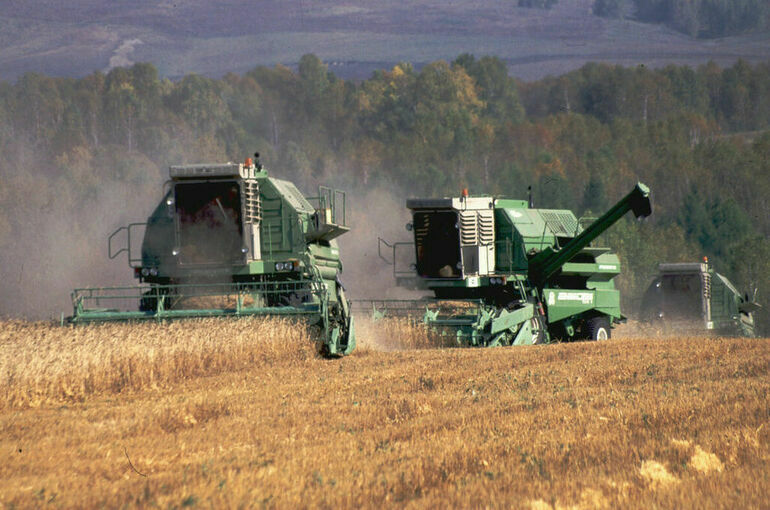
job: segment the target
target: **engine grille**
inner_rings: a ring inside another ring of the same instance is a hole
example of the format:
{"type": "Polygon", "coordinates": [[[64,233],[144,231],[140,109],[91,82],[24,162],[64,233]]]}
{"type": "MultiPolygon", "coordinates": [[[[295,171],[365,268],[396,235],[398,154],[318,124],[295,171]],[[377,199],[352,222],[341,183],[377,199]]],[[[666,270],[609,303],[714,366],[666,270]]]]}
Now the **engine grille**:
{"type": "Polygon", "coordinates": [[[494,244],[494,214],[492,210],[474,210],[469,211],[460,211],[460,226],[461,242],[462,246],[469,246],[480,245],[485,246],[494,244]]]}
{"type": "Polygon", "coordinates": [[[259,192],[259,183],[255,180],[244,180],[245,188],[245,203],[244,205],[245,221],[252,224],[259,225],[262,218],[262,210],[259,192]]]}
{"type": "Polygon", "coordinates": [[[547,226],[556,236],[563,237],[572,237],[578,234],[578,223],[575,217],[570,213],[557,211],[541,210],[540,213],[547,226]]]}

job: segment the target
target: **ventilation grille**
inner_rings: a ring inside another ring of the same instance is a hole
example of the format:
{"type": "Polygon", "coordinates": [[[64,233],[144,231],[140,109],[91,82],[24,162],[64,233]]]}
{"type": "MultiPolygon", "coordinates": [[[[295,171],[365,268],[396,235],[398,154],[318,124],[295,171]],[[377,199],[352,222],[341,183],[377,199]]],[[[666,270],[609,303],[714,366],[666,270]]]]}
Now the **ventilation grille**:
{"type": "Polygon", "coordinates": [[[494,214],[492,210],[478,211],[478,222],[479,240],[481,245],[491,245],[495,243],[494,228],[494,214]]]}
{"type": "Polygon", "coordinates": [[[706,272],[702,272],[701,275],[703,292],[704,296],[707,300],[711,300],[711,275],[706,272]]]}
{"type": "Polygon", "coordinates": [[[460,222],[461,244],[464,246],[479,244],[477,242],[478,237],[477,232],[477,220],[475,211],[462,211],[460,214],[460,222]]]}
{"type": "Polygon", "coordinates": [[[566,212],[542,210],[540,213],[547,226],[556,236],[563,237],[572,237],[577,235],[578,231],[578,223],[574,215],[566,212]]]}
{"type": "Polygon", "coordinates": [[[245,219],[247,223],[258,225],[260,224],[262,217],[262,209],[259,191],[259,183],[255,180],[244,180],[245,188],[245,203],[244,207],[245,211],[245,219]]]}
{"type": "Polygon", "coordinates": [[[478,211],[460,211],[460,220],[461,242],[462,246],[471,246],[480,245],[484,246],[494,244],[494,214],[492,210],[482,210],[478,211]]]}

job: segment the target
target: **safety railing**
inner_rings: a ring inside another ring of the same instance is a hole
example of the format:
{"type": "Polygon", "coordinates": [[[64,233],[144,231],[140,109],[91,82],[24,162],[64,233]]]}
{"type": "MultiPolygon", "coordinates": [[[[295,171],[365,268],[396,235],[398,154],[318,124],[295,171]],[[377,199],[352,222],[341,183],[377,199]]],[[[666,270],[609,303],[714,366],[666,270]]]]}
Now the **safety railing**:
{"type": "Polygon", "coordinates": [[[342,226],[347,226],[346,217],[347,212],[346,197],[346,193],[341,190],[335,189],[325,186],[319,186],[319,195],[315,197],[308,197],[307,200],[312,204],[317,205],[316,210],[325,212],[328,216],[323,218],[324,222],[342,226]]]}
{"type": "Polygon", "coordinates": [[[138,257],[133,255],[133,245],[136,240],[143,238],[143,230],[140,236],[136,232],[140,227],[145,229],[147,222],[141,223],[132,223],[126,226],[121,227],[114,231],[108,238],[108,258],[114,259],[121,253],[126,252],[128,263],[130,267],[136,267],[141,266],[141,253],[138,257]],[[124,230],[126,236],[119,237],[124,230]],[[120,239],[123,241],[122,245],[118,245],[120,239]]]}
{"type": "Polygon", "coordinates": [[[173,318],[260,315],[325,315],[328,302],[328,291],[321,281],[314,279],[303,279],[280,282],[258,282],[203,284],[147,285],[125,287],[93,288],[75,289],[72,294],[73,315],[70,319],[72,323],[129,320],[168,319],[173,318]]]}
{"type": "Polygon", "coordinates": [[[414,260],[414,242],[400,242],[390,243],[382,238],[378,237],[378,256],[389,265],[393,265],[393,272],[395,277],[410,277],[416,275],[416,266],[414,260]],[[387,252],[390,252],[390,260],[387,256],[387,252]],[[383,254],[383,247],[385,247],[385,254],[383,254]],[[410,260],[407,264],[406,260],[410,260]]]}

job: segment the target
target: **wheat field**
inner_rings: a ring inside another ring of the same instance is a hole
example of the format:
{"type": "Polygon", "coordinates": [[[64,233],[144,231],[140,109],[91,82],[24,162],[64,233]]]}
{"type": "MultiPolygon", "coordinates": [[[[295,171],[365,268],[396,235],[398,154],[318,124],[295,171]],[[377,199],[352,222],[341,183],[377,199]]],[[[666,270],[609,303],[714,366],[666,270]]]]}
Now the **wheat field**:
{"type": "Polygon", "coordinates": [[[770,377],[770,344],[767,339],[625,338],[603,342],[488,349],[454,349],[403,321],[359,325],[359,348],[348,358],[328,360],[317,357],[313,329],[283,320],[206,320],[159,324],[122,324],[71,328],[17,321],[0,322],[0,503],[4,508],[59,507],[349,508],[353,507],[630,508],[767,508],[770,504],[770,377]]]}

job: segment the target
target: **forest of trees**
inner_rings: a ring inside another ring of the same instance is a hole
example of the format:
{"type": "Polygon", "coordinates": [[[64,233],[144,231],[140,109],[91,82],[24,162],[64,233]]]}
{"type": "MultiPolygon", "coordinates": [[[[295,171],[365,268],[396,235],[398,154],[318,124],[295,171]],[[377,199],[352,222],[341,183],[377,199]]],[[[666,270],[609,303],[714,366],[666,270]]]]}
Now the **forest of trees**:
{"type": "Polygon", "coordinates": [[[557,0],[518,0],[518,7],[532,8],[549,9],[559,2],[557,0]]]}
{"type": "Polygon", "coordinates": [[[709,38],[723,37],[766,28],[770,25],[770,3],[766,0],[595,0],[593,7],[594,14],[606,17],[619,17],[623,15],[627,4],[632,4],[635,18],[644,22],[664,24],[676,30],[694,37],[709,38]]]}
{"type": "MultiPolygon", "coordinates": [[[[759,300],[769,304],[770,284],[770,63],[751,66],[742,60],[724,70],[711,63],[698,68],[670,66],[659,70],[591,64],[565,75],[522,84],[509,77],[504,62],[494,57],[460,56],[452,62],[436,61],[417,70],[405,62],[360,82],[339,79],[314,55],[305,55],[296,69],[259,67],[243,75],[229,74],[218,80],[192,74],[174,82],[160,78],[152,64],[141,64],[75,79],[26,74],[15,83],[0,82],[0,244],[0,274],[9,292],[25,290],[19,271],[40,273],[38,283],[58,270],[51,260],[64,257],[62,245],[113,224],[103,217],[124,214],[137,219],[157,197],[169,164],[239,160],[257,150],[272,173],[295,181],[304,192],[323,182],[358,193],[381,187],[402,201],[405,196],[455,194],[465,186],[473,192],[523,197],[531,184],[537,206],[571,208],[579,215],[599,214],[640,179],[653,189],[655,212],[644,224],[624,219],[603,240],[618,250],[626,267],[620,282],[626,305],[633,307],[660,261],[696,261],[706,255],[742,289],[759,288],[759,300]]],[[[69,259],[85,258],[95,248],[87,246],[66,255],[69,259]]],[[[768,324],[767,306],[761,317],[768,324]]],[[[15,310],[5,305],[0,314],[15,310]]]]}

